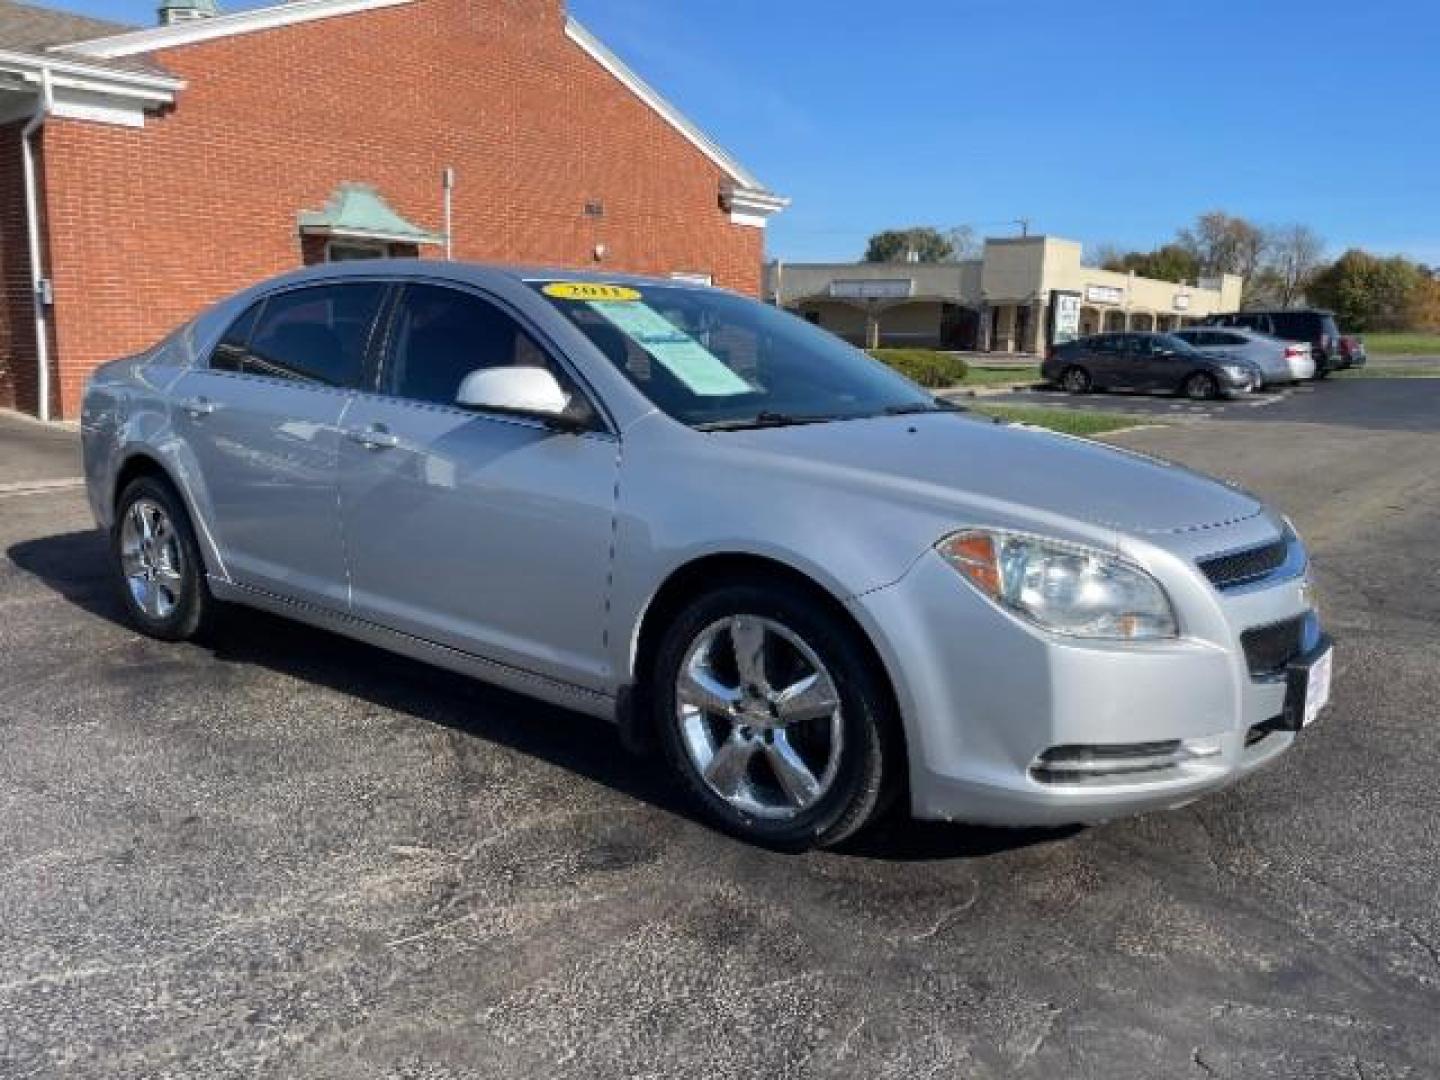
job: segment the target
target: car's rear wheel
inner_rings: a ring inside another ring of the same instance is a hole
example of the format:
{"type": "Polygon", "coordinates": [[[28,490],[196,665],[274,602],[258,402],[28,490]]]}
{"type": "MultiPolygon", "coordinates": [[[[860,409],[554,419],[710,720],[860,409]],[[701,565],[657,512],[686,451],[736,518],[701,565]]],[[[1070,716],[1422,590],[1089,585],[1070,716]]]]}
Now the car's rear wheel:
{"type": "Polygon", "coordinates": [[[118,575],[121,595],[131,621],[141,632],[158,639],[176,641],[193,637],[207,625],[215,605],[206,583],[202,560],[186,510],[169,482],[148,475],[131,482],[121,495],[111,536],[112,555],[118,575]]]}
{"type": "Polygon", "coordinates": [[[1079,366],[1070,366],[1062,373],[1060,382],[1063,389],[1072,394],[1084,394],[1089,392],[1093,386],[1092,378],[1087,370],[1079,366]]]}
{"type": "Polygon", "coordinates": [[[657,653],[652,691],[657,723],[669,760],[706,816],[722,828],[745,839],[788,851],[835,844],[862,828],[887,806],[901,767],[890,696],[857,634],[799,587],[776,584],[724,586],[695,600],[675,619],[657,653]]]}
{"type": "Polygon", "coordinates": [[[1187,378],[1182,387],[1182,391],[1186,397],[1192,400],[1213,400],[1219,396],[1219,384],[1214,376],[1205,372],[1196,372],[1187,378]]]}

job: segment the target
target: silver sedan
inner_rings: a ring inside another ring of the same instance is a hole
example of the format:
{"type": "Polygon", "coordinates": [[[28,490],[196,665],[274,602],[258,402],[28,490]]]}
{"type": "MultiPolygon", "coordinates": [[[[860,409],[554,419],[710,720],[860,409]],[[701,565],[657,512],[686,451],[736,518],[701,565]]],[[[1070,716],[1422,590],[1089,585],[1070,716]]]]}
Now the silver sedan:
{"type": "Polygon", "coordinates": [[[269,281],[212,307],[145,353],[101,367],[84,395],[83,438],[90,505],[107,531],[127,613],[143,632],[172,641],[202,634],[225,601],[269,609],[616,722],[630,748],[662,747],[668,765],[710,821],[759,843],[790,849],[840,842],[901,798],[915,816],[1017,825],[1085,822],[1186,803],[1277,757],[1328,701],[1331,652],[1310,599],[1305,548],[1286,521],[1248,494],[1179,468],[1095,443],[992,422],[946,405],[832,336],[784,312],[733,294],[669,281],[407,261],[312,268],[269,281]]]}
{"type": "Polygon", "coordinates": [[[1313,378],[1317,370],[1309,344],[1288,342],[1264,333],[1241,327],[1189,327],[1172,332],[1193,346],[1206,352],[1248,362],[1260,370],[1264,385],[1288,384],[1313,378]]]}

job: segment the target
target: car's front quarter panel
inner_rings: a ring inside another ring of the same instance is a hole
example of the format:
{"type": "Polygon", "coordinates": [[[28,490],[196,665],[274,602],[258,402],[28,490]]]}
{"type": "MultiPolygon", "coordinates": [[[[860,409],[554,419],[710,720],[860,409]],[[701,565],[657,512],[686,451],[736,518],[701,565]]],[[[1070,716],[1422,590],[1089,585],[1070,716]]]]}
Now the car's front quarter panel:
{"type": "MultiPolygon", "coordinates": [[[[696,433],[656,412],[624,432],[608,639],[614,667],[622,682],[633,674],[637,634],[651,602],[669,576],[704,557],[741,555],[767,559],[800,573],[841,602],[896,582],[951,531],[976,523],[1042,532],[1076,543],[1113,549],[1117,539],[1113,529],[919,480],[903,482],[820,461],[754,452],[726,433],[696,433]]],[[[846,430],[862,438],[859,427],[846,430]]]]}

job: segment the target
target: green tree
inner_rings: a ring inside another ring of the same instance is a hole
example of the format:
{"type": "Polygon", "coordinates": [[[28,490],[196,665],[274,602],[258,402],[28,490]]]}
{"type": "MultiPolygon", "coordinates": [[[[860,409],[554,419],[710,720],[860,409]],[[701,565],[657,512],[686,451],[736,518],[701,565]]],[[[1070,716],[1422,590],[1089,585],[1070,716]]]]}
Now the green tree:
{"type": "Polygon", "coordinates": [[[1358,331],[1407,329],[1416,315],[1417,302],[1422,302],[1421,291],[1427,279],[1420,266],[1400,256],[1384,258],[1352,248],[1330,265],[1317,273],[1308,286],[1307,294],[1311,302],[1334,311],[1342,328],[1358,331]]]}
{"type": "Polygon", "coordinates": [[[1121,272],[1133,272],[1140,276],[1177,283],[1196,281],[1200,275],[1199,262],[1192,253],[1177,244],[1168,244],[1150,252],[1130,252],[1108,258],[1102,265],[1104,269],[1121,272]]]}
{"type": "Polygon", "coordinates": [[[869,240],[863,261],[869,263],[892,263],[917,261],[923,263],[935,263],[948,261],[954,256],[955,248],[951,240],[939,230],[929,226],[917,226],[904,229],[887,230],[874,234],[869,240]]]}

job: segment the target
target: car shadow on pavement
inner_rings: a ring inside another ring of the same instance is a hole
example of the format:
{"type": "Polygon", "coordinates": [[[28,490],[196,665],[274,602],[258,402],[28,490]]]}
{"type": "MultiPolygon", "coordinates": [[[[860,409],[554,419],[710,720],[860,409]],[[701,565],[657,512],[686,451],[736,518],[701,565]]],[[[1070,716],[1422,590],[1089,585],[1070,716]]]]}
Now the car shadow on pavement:
{"type": "MultiPolygon", "coordinates": [[[[203,642],[174,648],[198,648],[227,664],[250,665],[317,685],[550,763],[674,815],[699,820],[657,753],[641,757],[626,751],[613,724],[539,701],[353,639],[260,611],[229,605],[203,642]]],[[[833,850],[836,855],[888,861],[924,861],[976,858],[1067,837],[1077,830],[1028,830],[978,827],[912,820],[902,800],[868,831],[833,850]]],[[[6,554],[16,567],[38,579],[70,603],[92,615],[130,628],[110,566],[104,533],[85,530],[12,544],[6,554]]]]}

